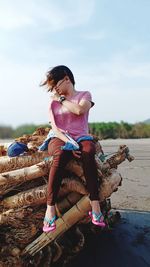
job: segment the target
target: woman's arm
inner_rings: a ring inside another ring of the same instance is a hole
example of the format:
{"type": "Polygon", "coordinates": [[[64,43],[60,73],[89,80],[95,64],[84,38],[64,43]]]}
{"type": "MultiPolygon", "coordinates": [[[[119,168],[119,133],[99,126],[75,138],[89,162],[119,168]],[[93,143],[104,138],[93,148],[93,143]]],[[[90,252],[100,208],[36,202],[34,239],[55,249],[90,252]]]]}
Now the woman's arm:
{"type": "MultiPolygon", "coordinates": [[[[55,121],[51,122],[52,129],[56,136],[61,140],[65,142],[66,143],[71,141],[65,136],[66,135],[62,133],[56,126],[54,122],[55,121]]],[[[77,151],[72,150],[73,156],[79,159],[81,156],[81,151],[77,150],[77,151]]],[[[74,145],[77,144],[78,145],[74,140],[74,145]]]]}
{"type": "MultiPolygon", "coordinates": [[[[67,97],[62,103],[62,105],[66,107],[69,111],[77,115],[79,115],[83,114],[88,111],[91,107],[92,106],[92,102],[89,100],[81,99],[79,103],[77,104],[78,103],[74,103],[69,100],[67,100],[67,97]]],[[[53,95],[52,98],[54,100],[59,101],[60,97],[60,95],[58,95],[57,93],[53,95]]]]}
{"type": "Polygon", "coordinates": [[[51,124],[52,129],[54,133],[58,138],[66,143],[67,142],[69,142],[75,145],[76,146],[77,146],[79,145],[75,142],[77,141],[71,140],[56,126],[55,121],[52,110],[50,110],[50,114],[51,124]]]}
{"type": "Polygon", "coordinates": [[[91,102],[87,100],[81,100],[79,103],[79,104],[74,103],[66,99],[66,100],[63,101],[62,104],[64,106],[71,112],[77,115],[79,115],[83,114],[88,111],[91,107],[91,102]]]}
{"type": "Polygon", "coordinates": [[[66,143],[67,142],[69,142],[69,140],[65,135],[65,134],[60,131],[55,125],[53,125],[52,121],[51,123],[52,129],[55,134],[58,138],[66,143]]]}

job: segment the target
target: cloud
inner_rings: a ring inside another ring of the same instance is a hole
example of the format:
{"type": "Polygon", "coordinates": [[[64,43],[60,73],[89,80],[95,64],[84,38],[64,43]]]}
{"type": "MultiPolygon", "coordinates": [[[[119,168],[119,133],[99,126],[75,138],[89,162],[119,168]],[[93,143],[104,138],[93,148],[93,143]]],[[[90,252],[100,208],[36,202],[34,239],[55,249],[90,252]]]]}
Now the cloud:
{"type": "MultiPolygon", "coordinates": [[[[21,28],[23,27],[32,25],[34,22],[34,21],[30,13],[31,12],[27,12],[27,4],[25,7],[24,3],[26,3],[23,1],[14,0],[13,2],[9,0],[5,0],[7,1],[0,2],[0,28],[4,30],[11,30],[21,28]],[[21,7],[21,2],[22,2],[22,6],[21,7]]],[[[28,7],[29,9],[29,4],[28,7]]]]}
{"type": "Polygon", "coordinates": [[[83,36],[83,38],[87,39],[85,40],[97,41],[106,39],[106,33],[103,31],[99,32],[91,32],[83,36]]]}
{"type": "Polygon", "coordinates": [[[66,0],[62,1],[58,0],[54,1],[44,0],[25,0],[27,1],[19,0],[14,0],[13,2],[10,0],[0,1],[0,28],[6,30],[20,29],[24,27],[44,27],[49,31],[57,31],[61,30],[65,28],[76,27],[84,24],[88,22],[93,14],[95,5],[94,6],[95,0],[80,0],[72,1],[66,0]]]}

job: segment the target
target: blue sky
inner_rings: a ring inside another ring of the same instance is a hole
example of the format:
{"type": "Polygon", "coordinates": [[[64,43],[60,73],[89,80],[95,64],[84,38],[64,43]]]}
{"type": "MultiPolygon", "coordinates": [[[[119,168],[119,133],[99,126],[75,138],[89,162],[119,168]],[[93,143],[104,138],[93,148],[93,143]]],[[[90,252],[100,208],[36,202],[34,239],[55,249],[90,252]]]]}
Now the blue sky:
{"type": "Polygon", "coordinates": [[[71,68],[75,76],[76,82],[76,90],[89,90],[92,94],[95,104],[95,108],[91,109],[89,121],[93,122],[108,121],[124,121],[133,123],[145,120],[150,117],[150,110],[149,106],[150,98],[150,18],[150,0],[144,0],[78,0],[74,1],[68,0],[12,0],[0,0],[0,124],[9,125],[15,127],[21,124],[30,123],[42,124],[49,122],[48,113],[49,94],[44,89],[39,87],[39,84],[43,78],[45,73],[49,68],[59,64],[64,64],[71,68]]]}

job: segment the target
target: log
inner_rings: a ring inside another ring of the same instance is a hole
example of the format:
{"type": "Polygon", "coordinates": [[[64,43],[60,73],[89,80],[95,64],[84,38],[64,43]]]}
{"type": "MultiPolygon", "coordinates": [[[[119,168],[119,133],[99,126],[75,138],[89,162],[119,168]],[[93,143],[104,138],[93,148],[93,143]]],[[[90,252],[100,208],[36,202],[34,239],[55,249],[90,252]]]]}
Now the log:
{"type": "Polygon", "coordinates": [[[102,186],[101,184],[99,195],[100,201],[101,202],[105,199],[110,197],[113,192],[117,190],[116,189],[121,185],[122,178],[121,174],[116,171],[116,169],[112,169],[111,171],[111,175],[107,177],[106,176],[104,180],[103,178],[102,186]]]}
{"type": "MultiPolygon", "coordinates": [[[[28,167],[1,174],[0,177],[0,193],[1,195],[5,194],[13,189],[12,185],[17,185],[23,182],[30,180],[35,179],[48,174],[48,172],[50,165],[52,161],[51,157],[49,160],[41,162],[41,163],[28,167]]],[[[130,160],[130,161],[134,159],[129,155],[129,151],[127,147],[125,146],[120,146],[120,147],[117,153],[108,159],[103,163],[101,162],[97,156],[98,155],[95,156],[97,164],[99,177],[100,176],[101,178],[103,175],[107,176],[111,174],[110,169],[115,168],[120,164],[126,159],[130,160]]],[[[85,183],[85,178],[83,173],[82,164],[78,159],[78,161],[73,159],[67,165],[66,169],[72,172],[82,179],[85,183]]]]}
{"type": "Polygon", "coordinates": [[[57,237],[62,235],[65,232],[72,226],[79,221],[85,216],[86,216],[88,211],[90,208],[90,201],[88,197],[86,196],[85,196],[80,200],[67,212],[60,218],[56,220],[56,229],[54,232],[48,233],[44,233],[42,234],[35,240],[23,250],[22,255],[29,254],[33,256],[39,251],[47,245],[54,241],[57,237]]]}
{"type": "Polygon", "coordinates": [[[29,151],[29,152],[22,156],[12,158],[7,156],[3,157],[0,158],[0,173],[21,168],[30,166],[42,161],[44,158],[48,156],[48,152],[46,151],[36,151],[38,150],[38,146],[42,144],[48,133],[51,128],[46,127],[48,128],[39,127],[41,128],[37,128],[35,132],[32,134],[26,134],[22,136],[15,139],[15,141],[20,142],[21,142],[28,145],[29,151]]]}
{"type": "Polygon", "coordinates": [[[40,205],[44,203],[46,203],[46,191],[47,187],[48,186],[45,185],[25,191],[9,197],[3,198],[5,199],[0,202],[0,206],[4,208],[5,209],[12,209],[26,206],[35,205],[40,205]]]}
{"type": "Polygon", "coordinates": [[[42,176],[48,175],[49,170],[52,159],[50,157],[48,161],[44,161],[30,167],[26,167],[21,169],[11,171],[0,174],[0,193],[1,195],[5,194],[13,189],[14,184],[15,186],[21,183],[38,178],[42,176]]]}
{"type": "MultiPolygon", "coordinates": [[[[46,157],[46,160],[34,165],[20,169],[14,170],[7,172],[1,173],[0,176],[0,194],[3,195],[13,190],[14,186],[16,186],[27,181],[33,180],[38,178],[42,176],[48,175],[49,169],[52,162],[52,157],[46,157]]],[[[85,178],[83,174],[82,163],[74,159],[67,164],[66,169],[75,174],[82,180],[85,182],[85,178]]]]}
{"type": "MultiPolygon", "coordinates": [[[[7,197],[2,201],[1,200],[0,206],[3,206],[4,209],[10,209],[27,206],[42,205],[40,204],[46,203],[46,195],[47,185],[43,185],[17,194],[13,196],[7,197]]],[[[114,169],[112,173],[106,180],[104,177],[100,191],[100,201],[102,201],[106,198],[110,196],[113,192],[119,185],[122,179],[120,174],[117,173],[114,169]]],[[[80,181],[73,178],[72,179],[68,178],[66,182],[64,181],[62,184],[62,188],[60,188],[60,192],[58,196],[64,196],[70,192],[75,192],[85,195],[83,194],[88,194],[86,188],[80,181]]]]}
{"type": "MultiPolygon", "coordinates": [[[[0,206],[4,208],[2,209],[12,209],[27,206],[37,206],[46,203],[47,187],[47,185],[41,185],[43,186],[36,187],[28,190],[9,197],[3,198],[5,199],[0,202],[0,206]]],[[[64,178],[64,180],[62,184],[62,188],[60,188],[60,191],[58,195],[58,198],[66,195],[71,192],[76,192],[82,194],[87,194],[87,190],[86,189],[80,181],[75,179],[66,178],[67,179],[66,182],[64,178]]]]}
{"type": "MultiPolygon", "coordinates": [[[[46,207],[40,206],[25,206],[23,207],[11,209],[4,211],[0,214],[0,225],[6,224],[4,225],[10,225],[16,227],[16,228],[21,227],[22,223],[24,223],[24,221],[35,221],[36,217],[37,216],[39,220],[41,217],[41,221],[43,222],[43,218],[46,207]],[[37,215],[35,215],[34,217],[34,214],[39,214],[37,215]]],[[[58,217],[60,217],[74,205],[82,196],[81,194],[74,192],[72,192],[67,195],[67,196],[56,203],[56,209],[58,217]]]]}
{"type": "MultiPolygon", "coordinates": [[[[27,142],[30,148],[29,155],[14,158],[4,157],[0,157],[0,192],[2,196],[0,203],[1,212],[0,215],[0,224],[1,226],[0,239],[2,235],[2,244],[3,250],[0,250],[1,261],[4,266],[18,266],[28,266],[29,260],[27,263],[21,255],[37,255],[30,259],[35,267],[44,255],[42,250],[47,244],[51,244],[47,248],[52,252],[48,262],[52,262],[52,258],[57,261],[63,253],[63,247],[68,243],[65,243],[65,232],[78,222],[83,225],[88,223],[90,219],[86,216],[90,206],[81,160],[72,159],[66,167],[68,177],[63,178],[56,205],[56,213],[59,218],[56,222],[57,226],[56,231],[48,234],[41,234],[44,216],[46,208],[46,194],[48,173],[52,159],[42,160],[49,155],[47,152],[32,152],[43,139],[45,134],[41,131],[31,136],[24,136],[17,141],[27,142]],[[56,250],[56,256],[52,255],[54,250],[56,250]],[[62,239],[63,245],[58,241],[62,239]],[[6,259],[6,251],[8,251],[6,259]]],[[[101,205],[103,211],[103,204],[110,195],[115,191],[121,183],[122,177],[117,171],[117,166],[127,159],[131,161],[132,159],[126,146],[121,146],[118,151],[112,157],[106,157],[104,163],[98,158],[102,153],[102,149],[99,142],[96,142],[96,160],[99,178],[103,180],[99,192],[101,205]]],[[[84,242],[84,233],[80,232],[78,239],[84,242]]],[[[78,243],[71,251],[78,251],[80,245],[78,243]]]]}
{"type": "Polygon", "coordinates": [[[134,160],[134,157],[130,155],[129,150],[129,149],[126,145],[122,145],[118,148],[120,149],[112,156],[108,159],[106,161],[107,164],[109,164],[110,168],[117,168],[117,166],[127,159],[130,162],[134,160]]]}
{"type": "Polygon", "coordinates": [[[25,167],[31,166],[40,162],[46,157],[48,156],[48,152],[46,151],[42,152],[38,152],[37,150],[37,152],[30,155],[26,155],[17,157],[10,157],[8,156],[0,157],[0,173],[1,173],[18,169],[25,167]]]}

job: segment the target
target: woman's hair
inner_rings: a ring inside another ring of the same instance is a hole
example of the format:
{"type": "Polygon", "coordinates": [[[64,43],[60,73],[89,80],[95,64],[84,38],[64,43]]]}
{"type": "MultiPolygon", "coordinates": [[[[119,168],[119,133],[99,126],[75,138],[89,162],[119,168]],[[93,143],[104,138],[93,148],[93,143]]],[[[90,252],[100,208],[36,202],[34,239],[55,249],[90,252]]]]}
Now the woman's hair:
{"type": "Polygon", "coordinates": [[[68,76],[72,84],[75,85],[75,82],[73,74],[70,69],[66,66],[62,65],[59,65],[55,67],[50,70],[46,73],[46,80],[39,85],[42,86],[49,84],[52,86],[55,86],[56,85],[58,81],[62,80],[65,76],[68,76]]]}

